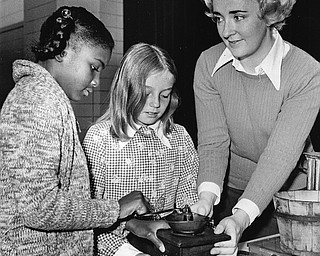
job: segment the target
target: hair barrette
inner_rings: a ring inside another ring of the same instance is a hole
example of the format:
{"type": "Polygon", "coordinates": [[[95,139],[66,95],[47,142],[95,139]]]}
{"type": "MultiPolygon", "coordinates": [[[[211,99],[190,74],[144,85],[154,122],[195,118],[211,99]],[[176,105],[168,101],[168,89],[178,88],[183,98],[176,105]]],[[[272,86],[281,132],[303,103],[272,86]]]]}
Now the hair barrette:
{"type": "Polygon", "coordinates": [[[70,18],[73,19],[71,15],[71,11],[68,9],[63,9],[61,12],[62,17],[66,19],[70,18]]]}
{"type": "Polygon", "coordinates": [[[97,87],[97,83],[94,81],[91,82],[92,87],[95,87],[93,88],[97,87]]]}

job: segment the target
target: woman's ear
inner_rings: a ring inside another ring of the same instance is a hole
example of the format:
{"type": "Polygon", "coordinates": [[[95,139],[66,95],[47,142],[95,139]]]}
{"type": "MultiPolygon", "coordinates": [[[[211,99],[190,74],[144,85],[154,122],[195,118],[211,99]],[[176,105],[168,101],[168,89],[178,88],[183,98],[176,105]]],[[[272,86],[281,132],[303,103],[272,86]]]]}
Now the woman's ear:
{"type": "Polygon", "coordinates": [[[55,56],[55,58],[58,62],[62,62],[64,57],[68,54],[67,53],[64,49],[60,54],[55,56]]]}

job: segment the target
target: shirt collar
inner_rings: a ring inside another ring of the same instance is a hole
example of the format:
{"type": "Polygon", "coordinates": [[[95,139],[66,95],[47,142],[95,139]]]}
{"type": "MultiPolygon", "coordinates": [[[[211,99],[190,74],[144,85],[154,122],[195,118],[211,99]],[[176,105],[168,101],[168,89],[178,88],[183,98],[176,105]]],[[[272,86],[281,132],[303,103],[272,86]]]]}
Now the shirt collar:
{"type": "MultiPolygon", "coordinates": [[[[170,143],[167,137],[164,135],[163,130],[163,122],[159,120],[155,124],[148,126],[150,128],[154,130],[155,132],[155,133],[163,144],[169,148],[172,148],[170,143]]],[[[127,132],[128,136],[132,138],[136,133],[137,132],[135,129],[128,125],[127,128],[127,132]]],[[[119,144],[120,150],[124,148],[129,142],[130,140],[126,141],[119,141],[119,144]]],[[[138,130],[142,125],[141,125],[135,124],[138,130]]]]}
{"type": "Polygon", "coordinates": [[[274,28],[273,34],[275,41],[271,49],[268,54],[262,62],[255,68],[255,72],[253,74],[245,71],[239,60],[236,59],[228,48],[225,49],[219,59],[215,66],[211,75],[212,77],[216,72],[217,70],[227,63],[231,61],[236,70],[247,73],[253,75],[257,75],[266,74],[276,89],[276,90],[280,90],[280,85],[281,67],[282,61],[290,49],[289,44],[284,41],[278,31],[274,28]]]}

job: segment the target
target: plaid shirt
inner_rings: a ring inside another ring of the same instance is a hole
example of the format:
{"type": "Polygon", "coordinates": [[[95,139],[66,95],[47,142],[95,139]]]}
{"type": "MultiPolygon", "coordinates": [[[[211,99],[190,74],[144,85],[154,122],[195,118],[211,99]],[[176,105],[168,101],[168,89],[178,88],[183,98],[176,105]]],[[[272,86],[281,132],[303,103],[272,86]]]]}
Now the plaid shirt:
{"type": "MultiPolygon", "coordinates": [[[[128,141],[124,147],[121,147],[119,141],[110,135],[110,122],[103,122],[94,125],[89,129],[83,144],[87,158],[92,179],[93,197],[100,198],[119,199],[134,190],[140,190],[149,200],[151,205],[155,211],[171,208],[176,204],[177,207],[182,207],[186,204],[192,205],[197,199],[196,184],[199,162],[198,155],[191,139],[185,128],[177,124],[173,124],[172,131],[168,136],[169,146],[164,144],[153,130],[146,133],[140,131],[135,133],[133,137],[128,141]]],[[[99,255],[113,255],[125,241],[125,235],[118,232],[108,232],[98,236],[98,247],[99,255]]]]}

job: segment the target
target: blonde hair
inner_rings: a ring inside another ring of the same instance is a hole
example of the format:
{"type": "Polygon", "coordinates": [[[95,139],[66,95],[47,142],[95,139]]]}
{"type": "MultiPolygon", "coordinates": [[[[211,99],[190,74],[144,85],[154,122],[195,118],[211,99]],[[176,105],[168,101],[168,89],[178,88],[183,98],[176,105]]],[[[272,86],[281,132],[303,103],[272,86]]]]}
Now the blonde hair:
{"type": "MultiPolygon", "coordinates": [[[[101,122],[107,120],[111,120],[111,132],[112,136],[121,140],[125,140],[129,139],[126,129],[128,124],[135,129],[135,123],[137,123],[137,119],[145,104],[146,100],[145,84],[148,77],[155,73],[168,71],[173,75],[176,81],[177,75],[176,67],[174,62],[166,51],[157,46],[144,43],[139,43],[130,47],[122,59],[112,82],[110,93],[110,98],[109,107],[105,113],[96,122],[101,122]]],[[[173,120],[172,116],[179,104],[179,99],[174,88],[173,87],[169,105],[161,119],[164,125],[163,131],[166,136],[169,133],[173,120]]]]}
{"type": "MultiPolygon", "coordinates": [[[[265,20],[266,24],[270,27],[276,28],[279,32],[282,29],[285,24],[285,21],[290,15],[293,7],[296,2],[296,0],[255,0],[258,2],[260,11],[260,18],[264,20],[265,20]]],[[[205,4],[207,6],[208,10],[206,13],[207,16],[211,18],[213,17],[213,9],[212,0],[202,0],[205,4]]]]}

